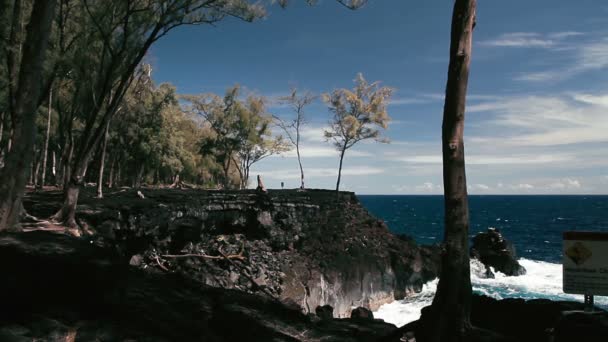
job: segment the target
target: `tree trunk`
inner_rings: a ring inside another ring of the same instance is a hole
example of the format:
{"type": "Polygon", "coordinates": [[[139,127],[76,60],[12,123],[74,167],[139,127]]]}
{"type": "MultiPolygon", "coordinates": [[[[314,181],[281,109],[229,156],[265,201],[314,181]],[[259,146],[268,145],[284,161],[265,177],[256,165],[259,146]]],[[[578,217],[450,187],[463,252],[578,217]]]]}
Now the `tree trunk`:
{"type": "Polygon", "coordinates": [[[52,154],[52,163],[51,170],[53,178],[54,183],[57,184],[57,180],[56,165],[56,153],[53,149],[52,154]]]}
{"type": "Polygon", "coordinates": [[[115,181],[114,179],[114,185],[119,187],[121,183],[121,172],[122,170],[121,165],[119,162],[118,165],[115,181]]]}
{"type": "Polygon", "coordinates": [[[145,168],[145,164],[142,162],[139,167],[137,172],[134,184],[134,188],[139,188],[141,187],[142,179],[144,174],[145,168]]]}
{"type": "Polygon", "coordinates": [[[70,166],[72,162],[74,149],[74,144],[73,137],[70,133],[69,137],[68,144],[65,148],[63,161],[62,166],[62,186],[65,191],[70,179],[71,175],[71,168],[70,166]]]}
{"type": "Polygon", "coordinates": [[[104,139],[102,144],[102,148],[100,160],[100,165],[97,186],[97,198],[103,198],[103,177],[105,162],[106,149],[107,145],[108,135],[109,126],[110,122],[108,121],[105,131],[104,139]]]}
{"type": "MultiPolygon", "coordinates": [[[[11,28],[10,32],[6,59],[8,76],[8,84],[7,88],[8,92],[8,106],[11,119],[14,120],[16,115],[15,109],[16,103],[16,93],[18,85],[19,71],[19,63],[21,56],[23,21],[23,8],[22,0],[15,0],[13,4],[13,10],[11,20],[11,28]]],[[[9,142],[8,149],[10,150],[11,147],[9,142]]],[[[12,132],[11,134],[11,141],[12,139],[12,132]]]]}
{"type": "Polygon", "coordinates": [[[32,159],[36,132],[35,117],[41,89],[43,65],[51,31],[54,11],[56,0],[36,0],[33,5],[32,13],[27,29],[27,34],[24,46],[19,73],[19,79],[15,96],[15,101],[13,127],[14,131],[12,151],[7,154],[5,165],[0,175],[0,230],[13,228],[17,222],[22,207],[21,202],[25,188],[25,183],[28,177],[28,167],[32,159]]]}
{"type": "Polygon", "coordinates": [[[341,151],[340,158],[339,166],[338,175],[336,186],[336,191],[340,191],[339,190],[341,179],[341,174],[343,163],[343,159],[345,154],[346,148],[346,142],[341,151]]]}
{"type": "MultiPolygon", "coordinates": [[[[299,143],[295,145],[297,146],[296,147],[297,157],[299,165],[301,176],[301,185],[300,187],[302,190],[305,189],[304,175],[303,168],[301,160],[300,152],[299,147],[299,143]]],[[[299,142],[299,137],[298,136],[298,140],[299,142]]]]}
{"type": "Polygon", "coordinates": [[[230,180],[229,177],[230,159],[228,159],[228,163],[224,163],[223,167],[224,175],[224,187],[225,189],[229,189],[230,180]]]}
{"type": "Polygon", "coordinates": [[[3,137],[4,125],[6,114],[7,113],[4,111],[0,113],[0,168],[1,170],[4,166],[4,152],[3,137]]]}
{"type": "Polygon", "coordinates": [[[466,99],[472,43],[472,34],[475,24],[476,0],[456,0],[453,13],[451,35],[450,59],[443,118],[442,135],[443,167],[445,217],[444,250],[442,256],[441,272],[437,290],[432,305],[423,312],[422,325],[423,336],[420,341],[444,342],[466,340],[467,335],[471,330],[470,316],[472,289],[471,290],[469,255],[469,220],[468,199],[466,183],[465,160],[463,137],[466,99]]]}
{"type": "Polygon", "coordinates": [[[36,153],[35,151],[33,167],[33,172],[31,177],[34,188],[37,189],[38,187],[38,176],[40,172],[41,158],[42,157],[40,152],[36,153]],[[38,155],[38,157],[35,156],[38,155]]]}
{"type": "Polygon", "coordinates": [[[46,172],[47,161],[49,141],[50,137],[51,118],[52,110],[52,87],[49,92],[48,110],[47,125],[45,141],[43,149],[43,157],[42,170],[42,174],[40,182],[40,188],[43,188],[45,184],[46,172]]]}
{"type": "Polygon", "coordinates": [[[2,111],[4,112],[0,112],[0,154],[2,153],[3,147],[2,143],[3,137],[4,124],[5,118],[5,114],[6,112],[2,111]]]}
{"type": "Polygon", "coordinates": [[[113,186],[114,173],[116,158],[111,158],[112,161],[110,167],[110,171],[108,179],[108,188],[112,188],[113,186]]]}
{"type": "Polygon", "coordinates": [[[81,184],[75,177],[71,177],[68,182],[64,186],[64,201],[62,206],[59,212],[55,214],[54,218],[70,228],[77,228],[78,226],[76,222],[75,217],[76,210],[81,184]]]}

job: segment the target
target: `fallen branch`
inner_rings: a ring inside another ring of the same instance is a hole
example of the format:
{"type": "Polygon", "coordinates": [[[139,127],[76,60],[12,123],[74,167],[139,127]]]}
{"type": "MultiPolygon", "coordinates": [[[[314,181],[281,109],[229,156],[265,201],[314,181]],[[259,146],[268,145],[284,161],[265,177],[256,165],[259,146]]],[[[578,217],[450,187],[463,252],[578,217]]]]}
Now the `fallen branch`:
{"type": "Polygon", "coordinates": [[[243,255],[244,249],[244,244],[243,242],[240,252],[237,254],[225,255],[222,251],[221,246],[219,249],[220,256],[215,256],[203,254],[192,254],[194,253],[187,254],[169,255],[171,254],[166,255],[162,255],[163,258],[189,258],[191,257],[209,259],[228,259],[226,260],[235,259],[242,261],[246,259],[243,255]]]}
{"type": "Polygon", "coordinates": [[[163,270],[168,272],[169,270],[168,268],[163,265],[162,264],[160,261],[158,256],[155,256],[155,259],[158,266],[163,270]]]}

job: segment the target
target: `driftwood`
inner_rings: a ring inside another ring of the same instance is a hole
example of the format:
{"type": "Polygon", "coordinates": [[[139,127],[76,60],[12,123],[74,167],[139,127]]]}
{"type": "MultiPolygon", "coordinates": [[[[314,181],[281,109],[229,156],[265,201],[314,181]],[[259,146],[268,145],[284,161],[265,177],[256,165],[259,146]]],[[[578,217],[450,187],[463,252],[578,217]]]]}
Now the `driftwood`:
{"type": "MultiPolygon", "coordinates": [[[[247,259],[243,256],[244,250],[244,242],[241,246],[241,251],[237,254],[230,254],[228,255],[224,254],[221,247],[218,250],[219,256],[214,256],[210,255],[193,253],[173,255],[161,255],[161,257],[166,258],[174,259],[183,258],[194,258],[213,259],[215,260],[220,259],[224,259],[236,268],[240,270],[242,275],[246,277],[255,287],[259,289],[265,294],[272,298],[275,298],[274,294],[269,290],[265,287],[258,284],[254,278],[254,277],[249,274],[245,268],[238,264],[233,261],[234,259],[242,261],[247,259]]],[[[168,269],[160,263],[158,256],[156,258],[157,263],[162,270],[168,271],[168,269]]]]}
{"type": "Polygon", "coordinates": [[[214,256],[210,255],[193,253],[172,255],[170,254],[162,255],[163,258],[188,258],[192,257],[196,258],[213,259],[228,259],[226,260],[235,259],[242,261],[246,259],[243,255],[244,249],[244,244],[243,242],[240,252],[236,254],[225,255],[222,251],[221,246],[218,251],[221,254],[218,256],[214,256]]]}

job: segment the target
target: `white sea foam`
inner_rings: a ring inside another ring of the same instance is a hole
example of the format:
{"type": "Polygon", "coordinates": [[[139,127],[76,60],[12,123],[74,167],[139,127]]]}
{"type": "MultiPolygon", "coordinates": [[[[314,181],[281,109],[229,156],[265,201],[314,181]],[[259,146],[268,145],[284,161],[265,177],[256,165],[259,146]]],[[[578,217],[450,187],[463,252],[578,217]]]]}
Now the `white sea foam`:
{"type": "MultiPolygon", "coordinates": [[[[526,259],[519,259],[520,264],[525,267],[527,271],[526,275],[514,277],[509,277],[499,272],[495,272],[495,279],[488,279],[484,277],[484,266],[476,260],[471,260],[471,279],[474,292],[490,296],[497,299],[510,298],[523,298],[527,299],[538,298],[543,298],[555,300],[567,300],[582,301],[584,296],[565,294],[562,290],[562,265],[558,264],[526,259]]],[[[380,318],[390,323],[401,326],[419,318],[421,309],[431,304],[437,285],[437,279],[425,284],[420,293],[411,296],[406,299],[383,305],[374,314],[375,318],[380,318]]],[[[600,297],[596,299],[596,304],[608,308],[608,298],[600,297]]]]}

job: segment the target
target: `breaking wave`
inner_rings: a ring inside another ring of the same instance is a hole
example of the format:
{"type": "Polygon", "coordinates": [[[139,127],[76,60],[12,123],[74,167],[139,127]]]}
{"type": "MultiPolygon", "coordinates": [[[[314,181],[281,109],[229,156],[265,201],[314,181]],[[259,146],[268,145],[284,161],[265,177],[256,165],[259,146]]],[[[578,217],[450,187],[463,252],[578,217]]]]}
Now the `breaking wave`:
{"type": "MultiPolygon", "coordinates": [[[[562,264],[531,260],[522,258],[518,262],[528,270],[524,276],[509,277],[499,272],[495,272],[495,279],[484,278],[485,267],[477,260],[471,260],[471,276],[472,286],[475,293],[489,296],[497,299],[512,298],[522,298],[526,299],[541,298],[555,300],[562,300],[583,301],[583,296],[562,293],[562,264]]],[[[374,313],[374,317],[383,319],[387,322],[400,326],[420,318],[420,310],[424,307],[430,305],[437,287],[438,280],[436,279],[424,285],[421,292],[398,301],[383,305],[374,313]]],[[[603,307],[608,307],[608,297],[598,297],[595,301],[596,305],[603,307]]]]}

